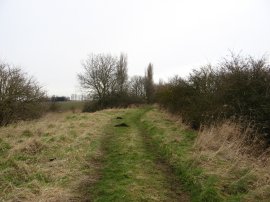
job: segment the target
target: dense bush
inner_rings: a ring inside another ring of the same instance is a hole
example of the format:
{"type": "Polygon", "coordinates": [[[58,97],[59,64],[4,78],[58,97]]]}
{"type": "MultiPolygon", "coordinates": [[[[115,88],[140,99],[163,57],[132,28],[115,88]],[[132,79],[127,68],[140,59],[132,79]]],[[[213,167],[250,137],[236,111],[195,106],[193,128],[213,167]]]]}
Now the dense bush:
{"type": "Polygon", "coordinates": [[[47,111],[52,112],[58,112],[60,109],[60,104],[57,102],[48,102],[48,107],[47,111]]]}
{"type": "Polygon", "coordinates": [[[246,58],[238,55],[233,55],[229,58],[225,59],[215,67],[208,65],[192,72],[186,80],[178,77],[171,79],[169,83],[158,85],[156,96],[156,101],[173,112],[181,114],[184,120],[192,125],[193,128],[199,128],[200,125],[210,123],[218,119],[229,118],[236,118],[247,121],[252,121],[261,132],[270,134],[270,67],[265,58],[257,59],[250,57],[246,58]]]}
{"type": "Polygon", "coordinates": [[[15,122],[19,120],[25,120],[39,117],[42,113],[44,108],[42,104],[44,100],[44,93],[39,85],[32,78],[28,78],[26,74],[22,72],[22,70],[18,68],[9,65],[5,63],[0,63],[0,125],[6,125],[12,122],[15,122]]]}

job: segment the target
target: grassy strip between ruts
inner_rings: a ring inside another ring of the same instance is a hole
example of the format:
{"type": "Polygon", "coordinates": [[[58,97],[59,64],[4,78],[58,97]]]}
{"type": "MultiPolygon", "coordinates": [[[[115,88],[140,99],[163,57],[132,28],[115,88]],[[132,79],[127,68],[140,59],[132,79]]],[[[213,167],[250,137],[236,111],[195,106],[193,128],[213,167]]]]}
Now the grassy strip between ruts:
{"type": "Polygon", "coordinates": [[[150,138],[155,149],[172,168],[173,172],[180,178],[184,186],[191,194],[191,200],[194,201],[240,201],[241,199],[239,195],[225,195],[216,187],[219,182],[218,176],[206,174],[196,161],[193,154],[193,145],[197,135],[196,132],[183,128],[170,119],[166,119],[166,115],[154,108],[146,112],[142,118],[140,126],[142,131],[150,138]]]}
{"type": "Polygon", "coordinates": [[[149,151],[143,135],[138,127],[139,120],[145,111],[145,109],[127,109],[125,114],[123,114],[122,119],[113,119],[111,125],[107,127],[103,142],[104,150],[103,168],[101,171],[101,178],[91,190],[93,198],[93,201],[189,201],[189,197],[181,190],[181,186],[178,186],[177,182],[169,180],[175,178],[163,169],[164,165],[157,164],[157,155],[149,151]],[[116,124],[126,123],[125,127],[114,127],[116,124]]]}

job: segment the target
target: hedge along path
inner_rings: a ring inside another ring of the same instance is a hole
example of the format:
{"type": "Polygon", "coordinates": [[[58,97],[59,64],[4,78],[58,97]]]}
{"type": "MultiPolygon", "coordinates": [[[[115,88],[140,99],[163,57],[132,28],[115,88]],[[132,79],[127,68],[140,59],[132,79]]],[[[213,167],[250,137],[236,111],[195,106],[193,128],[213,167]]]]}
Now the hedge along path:
{"type": "Polygon", "coordinates": [[[127,109],[121,120],[116,117],[106,129],[106,131],[103,142],[102,141],[104,151],[103,166],[100,172],[101,176],[100,180],[92,187],[90,189],[93,201],[184,201],[182,202],[189,201],[189,196],[182,190],[182,186],[174,175],[170,172],[170,168],[163,162],[160,159],[151,148],[151,145],[139,126],[140,118],[147,111],[144,109],[127,109]],[[116,125],[121,127],[115,127],[116,125]]]}

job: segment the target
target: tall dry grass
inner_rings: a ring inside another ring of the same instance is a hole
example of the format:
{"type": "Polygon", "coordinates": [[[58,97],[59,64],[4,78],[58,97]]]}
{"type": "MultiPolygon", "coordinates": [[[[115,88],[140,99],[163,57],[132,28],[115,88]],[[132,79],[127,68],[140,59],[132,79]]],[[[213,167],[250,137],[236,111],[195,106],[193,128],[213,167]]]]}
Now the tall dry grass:
{"type": "Polygon", "coordinates": [[[85,188],[86,181],[95,181],[98,177],[96,171],[96,166],[93,159],[98,158],[102,153],[100,149],[100,142],[103,130],[108,121],[120,110],[109,110],[88,114],[67,112],[59,113],[49,113],[40,119],[29,121],[25,121],[3,127],[0,128],[0,201],[83,201],[88,197],[80,192],[81,187],[85,188]]]}
{"type": "Polygon", "coordinates": [[[244,128],[238,123],[234,121],[229,120],[207,127],[201,128],[194,144],[194,157],[206,171],[205,172],[214,176],[218,176],[220,183],[219,188],[228,194],[233,193],[244,195],[244,201],[266,201],[270,199],[270,150],[267,146],[266,142],[258,135],[252,126],[252,123],[244,128]]]}

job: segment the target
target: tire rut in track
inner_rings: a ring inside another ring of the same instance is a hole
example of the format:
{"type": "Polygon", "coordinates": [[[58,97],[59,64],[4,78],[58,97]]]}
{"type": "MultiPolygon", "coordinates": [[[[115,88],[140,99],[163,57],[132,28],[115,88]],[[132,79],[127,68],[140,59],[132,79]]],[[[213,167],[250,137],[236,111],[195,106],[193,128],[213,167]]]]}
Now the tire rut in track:
{"type": "Polygon", "coordinates": [[[190,201],[189,195],[183,191],[181,183],[173,173],[171,167],[167,164],[165,160],[161,158],[155,150],[154,146],[151,142],[151,138],[143,131],[140,120],[144,113],[142,109],[133,110],[125,114],[123,119],[119,120],[115,119],[105,134],[103,142],[103,158],[100,172],[101,176],[98,182],[89,189],[94,192],[91,198],[94,201],[171,201],[179,201],[183,202],[190,201]],[[123,123],[124,122],[130,127],[114,127],[115,124],[123,123]]]}

